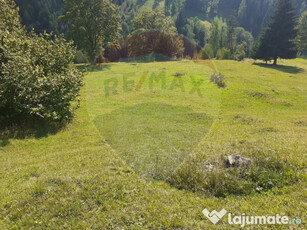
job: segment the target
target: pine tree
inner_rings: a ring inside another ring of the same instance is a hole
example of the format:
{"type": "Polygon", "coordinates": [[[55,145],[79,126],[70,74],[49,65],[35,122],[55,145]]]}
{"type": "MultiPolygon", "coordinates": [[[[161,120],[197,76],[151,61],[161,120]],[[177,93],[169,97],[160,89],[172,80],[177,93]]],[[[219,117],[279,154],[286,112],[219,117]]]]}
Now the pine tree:
{"type": "Polygon", "coordinates": [[[231,54],[234,54],[234,52],[236,44],[235,39],[236,41],[235,33],[235,29],[237,26],[237,21],[235,12],[233,12],[231,16],[228,18],[227,23],[227,47],[231,52],[231,54]]]}
{"type": "Polygon", "coordinates": [[[277,59],[280,58],[291,59],[296,57],[297,52],[296,48],[295,39],[297,35],[297,28],[296,30],[297,22],[297,17],[293,2],[290,0],[279,0],[275,11],[268,26],[260,37],[259,41],[256,45],[254,49],[253,56],[254,59],[261,59],[266,61],[270,60],[274,60],[274,65],[278,64],[277,63],[277,59]]]}
{"type": "Polygon", "coordinates": [[[184,27],[185,27],[188,22],[186,17],[184,16],[183,12],[180,12],[175,23],[176,29],[177,27],[178,34],[184,35],[185,33],[184,27]]]}
{"type": "Polygon", "coordinates": [[[307,50],[307,11],[306,11],[302,14],[301,18],[299,22],[298,29],[298,34],[297,39],[298,49],[302,52],[307,50]]]}
{"type": "Polygon", "coordinates": [[[259,41],[257,42],[253,48],[252,53],[252,55],[251,55],[253,59],[258,59],[263,60],[267,63],[269,61],[273,59],[273,57],[274,56],[270,55],[270,50],[269,45],[271,41],[268,35],[270,34],[262,32],[264,33],[261,33],[259,41]]]}

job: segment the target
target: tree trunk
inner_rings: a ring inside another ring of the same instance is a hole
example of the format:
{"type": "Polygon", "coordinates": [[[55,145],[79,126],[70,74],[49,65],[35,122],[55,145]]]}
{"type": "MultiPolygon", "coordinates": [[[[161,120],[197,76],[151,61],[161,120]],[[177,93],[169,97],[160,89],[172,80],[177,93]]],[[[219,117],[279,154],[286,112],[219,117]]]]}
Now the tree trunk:
{"type": "Polygon", "coordinates": [[[274,65],[277,65],[277,57],[275,57],[274,60],[274,65]]]}
{"type": "Polygon", "coordinates": [[[94,66],[97,64],[97,56],[95,55],[96,56],[92,56],[91,61],[91,65],[94,66]]]}

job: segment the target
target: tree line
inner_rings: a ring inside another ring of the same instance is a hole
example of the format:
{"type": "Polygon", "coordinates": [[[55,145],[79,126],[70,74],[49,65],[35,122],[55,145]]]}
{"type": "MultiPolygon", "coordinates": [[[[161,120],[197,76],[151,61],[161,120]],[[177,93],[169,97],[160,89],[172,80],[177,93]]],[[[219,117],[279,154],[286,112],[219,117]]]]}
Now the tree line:
{"type": "MultiPolygon", "coordinates": [[[[197,18],[203,21],[211,22],[217,17],[226,19],[234,13],[237,18],[238,26],[243,28],[257,38],[261,31],[267,24],[276,6],[277,0],[153,0],[152,9],[158,9],[163,10],[166,16],[171,16],[174,21],[181,12],[189,18],[197,18]]],[[[57,34],[66,32],[67,27],[57,20],[58,16],[62,15],[65,10],[64,0],[16,0],[17,5],[20,7],[20,13],[23,24],[30,30],[33,26],[38,33],[45,31],[50,32],[52,31],[57,34]]],[[[119,6],[122,19],[122,36],[126,36],[130,34],[133,29],[131,21],[145,5],[151,7],[149,0],[111,0],[111,2],[119,6]]],[[[298,14],[303,13],[307,8],[307,0],[294,0],[298,14]]]]}
{"type": "Polygon", "coordinates": [[[65,14],[60,18],[69,25],[68,35],[80,49],[84,51],[93,63],[99,58],[113,60],[117,58],[125,58],[154,53],[161,53],[170,57],[209,58],[242,60],[246,57],[268,61],[273,59],[275,65],[278,58],[295,58],[298,50],[303,51],[306,38],[305,33],[305,22],[306,12],[302,16],[298,24],[298,14],[293,0],[278,0],[271,17],[256,43],[252,34],[239,25],[236,11],[231,12],[228,18],[215,17],[211,24],[202,21],[196,17],[187,17],[184,11],[179,12],[178,16],[174,19],[158,9],[141,11],[130,21],[131,27],[131,34],[124,39],[119,40],[122,29],[123,18],[117,6],[109,0],[65,0],[66,7],[65,14]],[[165,44],[174,44],[168,49],[160,49],[165,44]],[[106,48],[104,57],[102,57],[104,48],[106,48]],[[157,31],[160,33],[148,33],[157,31]]]}
{"type": "MultiPolygon", "coordinates": [[[[165,0],[164,9],[159,9],[160,0],[154,1],[154,10],[139,10],[147,0],[134,1],[126,0],[79,0],[73,1],[63,0],[30,1],[34,4],[27,4],[29,0],[17,1],[21,9],[20,13],[23,21],[30,28],[34,27],[39,34],[45,28],[47,32],[64,33],[68,39],[72,39],[79,50],[76,61],[103,61],[104,57],[114,61],[114,56],[121,57],[131,57],[133,52],[127,50],[139,49],[139,47],[133,47],[132,38],[136,33],[159,30],[166,25],[172,28],[172,33],[182,37],[181,42],[176,41],[179,52],[175,52],[178,56],[192,58],[209,58],[242,60],[246,57],[251,57],[268,61],[273,59],[276,64],[278,57],[291,57],[299,51],[303,53],[305,49],[304,45],[305,35],[304,18],[306,14],[301,12],[306,8],[306,0],[287,0],[289,9],[284,17],[276,16],[274,20],[271,17],[280,4],[281,0],[250,0],[230,1],[220,0],[216,1],[206,0],[165,0]],[[282,51],[281,44],[286,43],[275,36],[276,32],[286,27],[282,25],[287,25],[293,29],[286,28],[285,33],[293,37],[283,36],[285,40],[289,39],[288,51],[282,51]],[[296,16],[303,13],[298,27],[296,16]],[[117,40],[126,36],[125,42],[117,40]],[[143,28],[139,28],[138,21],[142,23],[143,28]],[[267,27],[271,28],[270,36],[267,27]],[[98,18],[97,22],[92,18],[98,18]],[[117,51],[116,55],[111,53],[117,51]],[[291,10],[293,14],[288,14],[291,10]]],[[[149,53],[159,49],[152,47],[142,47],[149,53]]],[[[161,37],[155,39],[156,46],[161,45],[161,37]]],[[[163,36],[164,42],[175,37],[163,36]]],[[[157,36],[162,34],[152,32],[151,37],[155,34],[157,36]]]]}

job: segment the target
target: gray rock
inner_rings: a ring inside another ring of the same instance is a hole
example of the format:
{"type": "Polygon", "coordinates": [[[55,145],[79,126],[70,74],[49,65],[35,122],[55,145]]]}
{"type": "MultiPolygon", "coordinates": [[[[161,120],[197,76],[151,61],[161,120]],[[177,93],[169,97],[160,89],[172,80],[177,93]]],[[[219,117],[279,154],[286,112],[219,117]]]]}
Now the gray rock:
{"type": "Polygon", "coordinates": [[[245,158],[238,155],[230,155],[232,156],[228,156],[227,161],[227,165],[230,166],[237,166],[235,167],[243,166],[247,166],[251,164],[251,159],[249,158],[245,158]]]}

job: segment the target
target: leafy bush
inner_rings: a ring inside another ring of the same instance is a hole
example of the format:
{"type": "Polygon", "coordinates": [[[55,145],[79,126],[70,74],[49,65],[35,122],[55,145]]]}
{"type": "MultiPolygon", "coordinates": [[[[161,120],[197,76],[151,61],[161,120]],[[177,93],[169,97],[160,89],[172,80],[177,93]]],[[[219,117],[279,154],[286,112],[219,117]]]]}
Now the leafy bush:
{"type": "Polygon", "coordinates": [[[122,59],[144,57],[148,58],[150,56],[154,57],[154,54],[164,55],[167,59],[172,58],[182,57],[184,50],[184,46],[182,38],[177,35],[173,34],[168,34],[157,31],[147,31],[142,33],[130,35],[113,43],[109,44],[104,53],[104,57],[113,62],[122,59]]]}
{"type": "Polygon", "coordinates": [[[128,52],[128,39],[124,38],[125,39],[120,39],[120,40],[113,43],[109,44],[104,53],[104,57],[108,59],[109,61],[113,62],[117,61],[121,59],[124,59],[129,57],[128,52]]]}
{"type": "Polygon", "coordinates": [[[0,64],[0,110],[2,118],[12,118],[19,115],[26,116],[32,115],[51,120],[61,120],[71,116],[72,108],[71,103],[77,98],[82,82],[82,73],[77,70],[72,64],[74,57],[75,51],[71,43],[69,43],[62,37],[58,37],[46,34],[41,35],[37,35],[33,32],[27,33],[19,22],[18,13],[14,6],[13,2],[5,0],[1,0],[0,9],[0,64]]]}
{"type": "Polygon", "coordinates": [[[210,81],[214,83],[219,87],[223,88],[227,86],[226,85],[224,78],[224,75],[220,74],[222,73],[217,73],[215,72],[212,76],[211,74],[210,81]]]}
{"type": "Polygon", "coordinates": [[[142,56],[148,54],[162,54],[165,56],[172,58],[179,57],[183,57],[184,48],[182,39],[178,35],[172,34],[168,34],[157,31],[148,31],[138,34],[131,35],[127,37],[128,43],[129,57],[137,57],[142,56]]]}
{"type": "Polygon", "coordinates": [[[214,58],[214,53],[213,48],[211,44],[207,44],[202,50],[201,53],[202,51],[202,59],[207,59],[214,58]]]}
{"type": "Polygon", "coordinates": [[[200,52],[195,51],[193,55],[193,59],[192,57],[193,60],[198,60],[202,59],[202,53],[200,52]]]}
{"type": "Polygon", "coordinates": [[[216,57],[217,59],[222,60],[226,60],[231,59],[231,54],[230,50],[226,48],[221,48],[223,49],[218,50],[216,57]]]}

